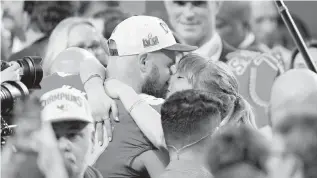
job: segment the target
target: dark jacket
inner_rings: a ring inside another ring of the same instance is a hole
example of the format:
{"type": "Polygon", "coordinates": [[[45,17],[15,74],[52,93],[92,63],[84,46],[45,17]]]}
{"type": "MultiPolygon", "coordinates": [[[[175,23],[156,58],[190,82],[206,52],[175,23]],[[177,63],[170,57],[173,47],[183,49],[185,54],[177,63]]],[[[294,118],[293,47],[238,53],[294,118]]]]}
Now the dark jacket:
{"type": "Polygon", "coordinates": [[[10,56],[8,61],[14,61],[18,59],[21,59],[26,56],[39,56],[43,59],[45,57],[46,49],[49,39],[49,36],[45,36],[45,37],[39,39],[29,46],[18,52],[13,54],[10,56]]]}
{"type": "Polygon", "coordinates": [[[264,44],[261,44],[256,41],[253,42],[253,43],[243,50],[246,50],[258,52],[267,52],[268,47],[267,46],[267,50],[264,44]]]}
{"type": "Polygon", "coordinates": [[[227,63],[229,59],[227,57],[228,54],[232,52],[239,50],[235,48],[230,45],[223,40],[222,39],[223,48],[221,53],[220,58],[219,60],[223,62],[227,63]]]}

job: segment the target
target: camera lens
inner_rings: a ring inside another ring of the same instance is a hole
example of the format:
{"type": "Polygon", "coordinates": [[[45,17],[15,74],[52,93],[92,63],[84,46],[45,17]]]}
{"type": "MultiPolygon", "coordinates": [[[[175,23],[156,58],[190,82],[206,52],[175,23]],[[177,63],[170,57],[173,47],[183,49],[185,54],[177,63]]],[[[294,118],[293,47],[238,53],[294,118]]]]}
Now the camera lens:
{"type": "Polygon", "coordinates": [[[25,84],[27,88],[31,89],[35,89],[40,88],[40,83],[43,77],[43,71],[39,61],[41,61],[43,60],[39,57],[25,57],[22,59],[18,59],[17,61],[23,70],[23,74],[21,80],[21,82],[25,84]]]}
{"type": "Polygon", "coordinates": [[[13,108],[15,100],[19,98],[27,96],[29,93],[28,89],[23,83],[19,81],[14,81],[16,82],[6,82],[1,84],[0,96],[1,100],[1,115],[3,115],[10,114],[13,108]]]}

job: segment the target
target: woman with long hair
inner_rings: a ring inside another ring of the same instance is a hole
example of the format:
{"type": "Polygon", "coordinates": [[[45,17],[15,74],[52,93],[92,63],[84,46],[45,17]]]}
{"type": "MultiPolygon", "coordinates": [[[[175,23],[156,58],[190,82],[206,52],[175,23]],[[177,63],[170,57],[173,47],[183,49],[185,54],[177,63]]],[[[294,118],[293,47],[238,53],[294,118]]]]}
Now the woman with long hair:
{"type": "Polygon", "coordinates": [[[101,33],[99,33],[89,19],[86,19],[78,17],[72,17],[66,19],[59,23],[53,31],[49,39],[49,42],[47,48],[46,55],[44,58],[42,63],[45,77],[46,76],[51,74],[55,71],[51,71],[51,68],[58,54],[66,49],[70,47],[77,47],[85,49],[92,53],[100,62],[103,66],[107,66],[107,60],[106,56],[107,52],[106,42],[101,33]]]}

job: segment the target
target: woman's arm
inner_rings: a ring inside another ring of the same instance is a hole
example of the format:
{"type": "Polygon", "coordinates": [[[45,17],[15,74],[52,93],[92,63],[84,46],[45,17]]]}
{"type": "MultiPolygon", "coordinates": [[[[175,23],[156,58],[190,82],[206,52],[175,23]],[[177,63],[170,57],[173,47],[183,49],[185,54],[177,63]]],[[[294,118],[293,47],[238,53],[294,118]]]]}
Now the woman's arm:
{"type": "Polygon", "coordinates": [[[81,62],[80,69],[80,76],[85,88],[93,117],[95,121],[104,121],[104,124],[99,122],[96,126],[96,133],[98,136],[98,141],[100,146],[107,142],[112,140],[112,128],[110,120],[107,118],[110,118],[110,111],[115,119],[118,120],[118,113],[116,104],[114,100],[113,100],[105,93],[103,83],[106,77],[106,68],[103,66],[96,60],[86,60],[81,62]],[[104,138],[104,133],[106,130],[108,138],[104,138]]]}
{"type": "Polygon", "coordinates": [[[140,129],[143,133],[151,142],[158,149],[162,148],[166,148],[166,145],[163,131],[161,121],[161,115],[147,103],[134,91],[132,87],[128,86],[121,82],[115,79],[110,79],[105,81],[105,89],[110,97],[115,98],[119,98],[123,104],[125,108],[130,114],[140,129]]]}

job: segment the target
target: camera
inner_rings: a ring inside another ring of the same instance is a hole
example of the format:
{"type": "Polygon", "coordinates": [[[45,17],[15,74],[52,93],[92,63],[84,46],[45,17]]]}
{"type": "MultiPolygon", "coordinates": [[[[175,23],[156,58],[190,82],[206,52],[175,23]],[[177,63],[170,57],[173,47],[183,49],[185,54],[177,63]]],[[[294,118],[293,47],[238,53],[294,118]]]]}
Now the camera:
{"type": "MultiPolygon", "coordinates": [[[[33,57],[28,56],[17,60],[13,61],[19,64],[22,70],[22,76],[20,81],[6,81],[1,84],[0,96],[1,100],[1,145],[5,144],[5,137],[9,136],[13,133],[13,129],[12,122],[12,113],[15,103],[19,99],[23,99],[27,97],[34,89],[40,89],[40,83],[43,77],[43,70],[40,64],[43,58],[37,56],[33,57]]],[[[1,61],[1,72],[11,66],[8,62],[1,61]]]]}
{"type": "MultiPolygon", "coordinates": [[[[43,77],[43,72],[42,68],[40,64],[43,58],[35,56],[37,57],[25,57],[21,59],[19,59],[15,61],[19,64],[23,71],[22,76],[20,81],[8,81],[1,84],[0,96],[1,100],[1,115],[7,115],[11,113],[16,99],[23,97],[28,96],[30,91],[34,89],[39,89],[40,87],[40,83],[43,77]]],[[[1,67],[1,71],[5,70],[6,68],[10,67],[10,64],[2,61],[1,67]]]]}

